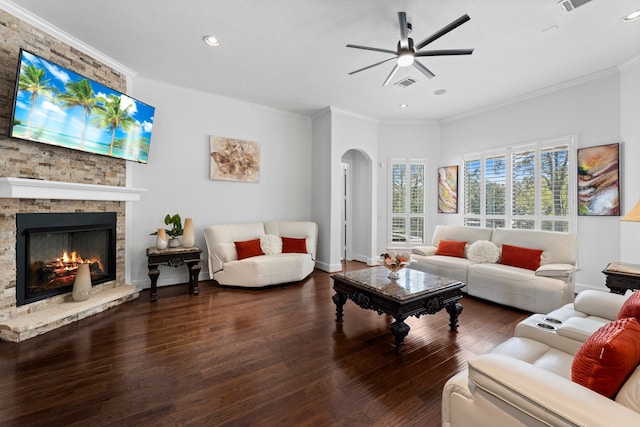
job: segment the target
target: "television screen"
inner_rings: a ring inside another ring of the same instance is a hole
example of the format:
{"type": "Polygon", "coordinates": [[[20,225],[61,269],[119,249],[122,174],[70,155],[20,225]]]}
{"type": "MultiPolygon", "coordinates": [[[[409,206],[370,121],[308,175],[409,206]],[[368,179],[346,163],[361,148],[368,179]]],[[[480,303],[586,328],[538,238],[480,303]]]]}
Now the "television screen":
{"type": "Polygon", "coordinates": [[[147,163],[155,108],[121,93],[29,52],[21,49],[9,137],[49,144],[143,163],[147,163]]]}

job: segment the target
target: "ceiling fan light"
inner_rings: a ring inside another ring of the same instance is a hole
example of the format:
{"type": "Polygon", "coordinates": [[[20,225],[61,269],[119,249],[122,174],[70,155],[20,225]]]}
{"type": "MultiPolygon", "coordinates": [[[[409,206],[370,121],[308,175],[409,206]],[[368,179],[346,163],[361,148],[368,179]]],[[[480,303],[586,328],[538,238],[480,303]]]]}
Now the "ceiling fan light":
{"type": "Polygon", "coordinates": [[[403,52],[398,55],[397,62],[398,66],[402,67],[406,67],[412,65],[414,61],[414,56],[412,52],[403,52]]]}

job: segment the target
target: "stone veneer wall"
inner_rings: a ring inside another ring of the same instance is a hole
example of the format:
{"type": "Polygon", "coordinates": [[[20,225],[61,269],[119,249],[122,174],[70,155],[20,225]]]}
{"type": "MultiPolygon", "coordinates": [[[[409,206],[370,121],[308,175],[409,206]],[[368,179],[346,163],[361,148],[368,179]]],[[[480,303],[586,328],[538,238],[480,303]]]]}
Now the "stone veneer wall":
{"type": "MultiPolygon", "coordinates": [[[[8,135],[20,47],[121,92],[126,92],[126,77],[72,47],[65,44],[46,33],[0,9],[0,11],[0,89],[0,176],[41,179],[67,182],[121,186],[126,186],[126,164],[124,160],[111,158],[38,143],[9,139],[8,135]]],[[[60,200],[0,199],[0,299],[0,318],[13,317],[23,312],[32,312],[70,299],[70,293],[16,308],[16,228],[15,219],[16,213],[34,212],[38,213],[55,212],[95,212],[104,211],[117,212],[117,280],[93,287],[94,291],[124,285],[125,245],[125,202],[60,200]]]]}

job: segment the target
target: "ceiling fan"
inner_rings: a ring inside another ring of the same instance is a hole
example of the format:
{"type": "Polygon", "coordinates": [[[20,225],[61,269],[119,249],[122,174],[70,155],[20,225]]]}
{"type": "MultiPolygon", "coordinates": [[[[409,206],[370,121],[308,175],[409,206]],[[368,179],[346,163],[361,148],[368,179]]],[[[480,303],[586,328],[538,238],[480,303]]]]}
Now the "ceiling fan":
{"type": "Polygon", "coordinates": [[[389,83],[397,71],[399,67],[406,67],[412,65],[430,79],[436,75],[415,59],[418,57],[460,55],[471,55],[474,49],[455,49],[419,51],[424,47],[448,33],[471,19],[467,14],[462,16],[415,45],[413,39],[409,37],[412,27],[407,21],[405,12],[398,12],[399,25],[400,29],[400,39],[398,42],[396,51],[385,49],[349,44],[346,47],[373,51],[391,54],[395,56],[349,73],[351,75],[380,65],[395,59],[396,63],[383,84],[384,87],[389,83]]]}

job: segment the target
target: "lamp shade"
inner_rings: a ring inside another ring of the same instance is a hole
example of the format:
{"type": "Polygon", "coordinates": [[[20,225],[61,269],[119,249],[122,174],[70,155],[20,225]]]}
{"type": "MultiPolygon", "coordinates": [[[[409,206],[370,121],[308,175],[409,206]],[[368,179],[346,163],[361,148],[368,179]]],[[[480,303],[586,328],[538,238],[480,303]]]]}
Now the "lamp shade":
{"type": "Polygon", "coordinates": [[[640,222],[640,201],[638,201],[631,211],[628,212],[625,216],[621,218],[621,221],[638,222],[640,222]]]}

